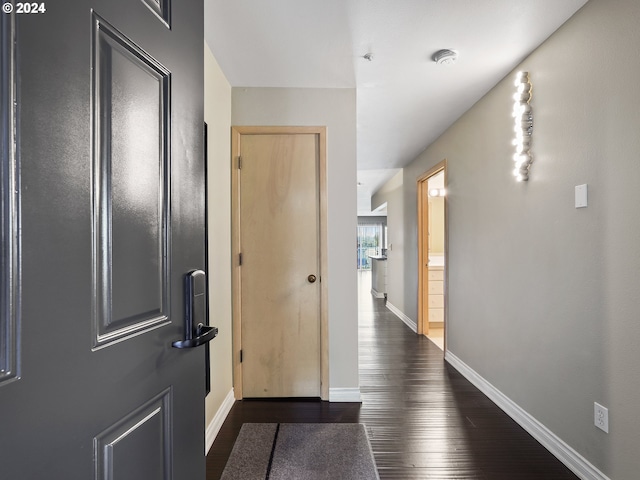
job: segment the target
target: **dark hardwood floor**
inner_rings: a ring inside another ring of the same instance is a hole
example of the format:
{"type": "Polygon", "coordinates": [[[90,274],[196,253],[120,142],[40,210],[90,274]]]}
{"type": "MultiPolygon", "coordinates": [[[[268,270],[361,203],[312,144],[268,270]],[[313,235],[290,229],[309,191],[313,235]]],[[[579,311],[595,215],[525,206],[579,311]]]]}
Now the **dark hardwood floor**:
{"type": "Polygon", "coordinates": [[[427,338],[417,336],[383,305],[383,301],[371,298],[366,274],[359,279],[363,284],[359,294],[359,340],[360,382],[363,404],[357,404],[304,401],[247,400],[235,403],[207,457],[207,480],[219,479],[242,424],[246,422],[360,422],[366,424],[381,479],[414,479],[559,480],[574,480],[578,478],[453,368],[443,361],[443,353],[427,338]]]}

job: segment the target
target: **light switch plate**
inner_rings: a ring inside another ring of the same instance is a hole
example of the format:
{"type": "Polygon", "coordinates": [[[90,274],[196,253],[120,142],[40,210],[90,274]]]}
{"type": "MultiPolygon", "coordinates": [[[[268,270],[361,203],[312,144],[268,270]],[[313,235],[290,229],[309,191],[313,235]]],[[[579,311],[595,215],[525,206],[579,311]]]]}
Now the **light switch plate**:
{"type": "Polygon", "coordinates": [[[587,184],[582,184],[584,185],[579,185],[575,187],[575,208],[584,208],[588,206],[587,184]]]}

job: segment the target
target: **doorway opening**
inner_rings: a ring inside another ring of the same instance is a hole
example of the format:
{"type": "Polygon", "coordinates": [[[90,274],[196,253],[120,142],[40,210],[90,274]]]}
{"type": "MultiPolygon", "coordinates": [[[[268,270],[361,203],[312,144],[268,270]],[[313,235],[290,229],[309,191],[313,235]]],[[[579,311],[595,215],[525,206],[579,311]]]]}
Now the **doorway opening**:
{"type": "Polygon", "coordinates": [[[426,336],[444,351],[445,350],[447,262],[446,258],[447,234],[446,159],[418,178],[418,263],[418,333],[426,336]]]}

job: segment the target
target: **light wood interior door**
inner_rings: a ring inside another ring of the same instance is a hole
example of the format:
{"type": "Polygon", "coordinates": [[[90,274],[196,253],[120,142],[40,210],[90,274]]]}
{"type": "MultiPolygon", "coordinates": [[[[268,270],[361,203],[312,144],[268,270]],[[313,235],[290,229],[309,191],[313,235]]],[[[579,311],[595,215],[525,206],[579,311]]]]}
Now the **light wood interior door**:
{"type": "Polygon", "coordinates": [[[317,133],[296,133],[273,133],[241,135],[238,143],[241,166],[239,170],[239,221],[238,244],[241,261],[239,268],[239,288],[242,388],[242,397],[321,397],[321,282],[320,231],[320,189],[319,174],[321,138],[317,133]]]}

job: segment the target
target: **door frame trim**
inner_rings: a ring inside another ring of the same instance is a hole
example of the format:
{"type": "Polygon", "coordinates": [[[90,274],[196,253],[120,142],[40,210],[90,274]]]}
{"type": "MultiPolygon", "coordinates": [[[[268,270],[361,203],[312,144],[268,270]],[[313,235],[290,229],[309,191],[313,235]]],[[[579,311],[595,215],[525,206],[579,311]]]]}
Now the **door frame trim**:
{"type": "MultiPolygon", "coordinates": [[[[423,266],[428,255],[428,251],[424,250],[424,229],[426,228],[425,221],[428,223],[428,210],[423,207],[425,198],[428,194],[428,179],[433,176],[444,171],[444,182],[446,190],[448,184],[447,171],[447,160],[444,159],[433,167],[417,178],[417,209],[418,241],[418,310],[417,333],[421,335],[428,335],[429,319],[423,315],[423,304],[428,294],[427,284],[429,280],[424,278],[424,271],[423,266]]],[[[448,292],[448,197],[446,194],[444,200],[444,254],[445,258],[444,273],[444,312],[445,352],[446,350],[446,329],[448,313],[447,302],[448,292]]]]}
{"type": "Polygon", "coordinates": [[[313,134],[318,135],[319,162],[318,169],[319,191],[319,212],[320,286],[320,391],[322,400],[329,400],[328,295],[326,275],[328,270],[327,227],[327,180],[326,157],[326,126],[231,126],[231,190],[232,294],[232,329],[233,343],[232,347],[233,381],[235,398],[239,400],[243,398],[242,379],[242,366],[240,359],[242,342],[241,333],[241,271],[239,263],[240,245],[240,178],[237,158],[242,155],[240,149],[242,135],[313,134]]]}

